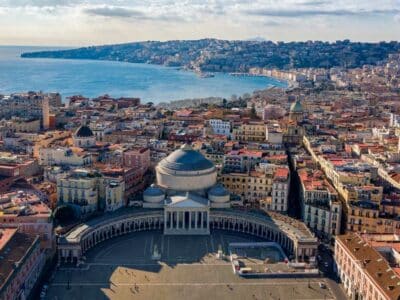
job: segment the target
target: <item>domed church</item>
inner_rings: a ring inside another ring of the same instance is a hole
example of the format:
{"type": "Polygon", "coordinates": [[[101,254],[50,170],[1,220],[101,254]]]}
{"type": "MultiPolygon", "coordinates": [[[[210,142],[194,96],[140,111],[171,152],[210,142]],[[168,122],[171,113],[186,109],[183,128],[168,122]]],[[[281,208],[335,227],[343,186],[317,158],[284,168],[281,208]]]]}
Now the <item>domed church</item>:
{"type": "Polygon", "coordinates": [[[209,234],[209,214],[210,208],[230,208],[230,193],[221,185],[217,184],[217,171],[215,165],[203,156],[200,152],[193,150],[190,145],[186,144],[179,149],[173,152],[156,166],[156,173],[157,183],[145,190],[143,196],[143,208],[164,208],[164,219],[165,220],[164,234],[209,234]]]}
{"type": "Polygon", "coordinates": [[[84,148],[88,148],[92,147],[96,145],[96,139],[91,129],[87,126],[85,125],[81,125],[75,132],[72,137],[74,146],[84,148]]]}

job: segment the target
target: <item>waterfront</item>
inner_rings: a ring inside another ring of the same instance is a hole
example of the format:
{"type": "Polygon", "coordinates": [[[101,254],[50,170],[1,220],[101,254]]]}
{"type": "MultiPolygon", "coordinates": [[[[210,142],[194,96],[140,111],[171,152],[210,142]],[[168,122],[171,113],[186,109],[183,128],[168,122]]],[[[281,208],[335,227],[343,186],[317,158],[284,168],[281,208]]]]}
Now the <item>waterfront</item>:
{"type": "Polygon", "coordinates": [[[49,59],[23,59],[19,57],[22,52],[45,50],[55,48],[23,47],[0,46],[0,93],[5,94],[30,90],[56,91],[61,93],[64,97],[79,94],[89,97],[94,97],[106,94],[116,97],[124,96],[141,97],[144,102],[151,101],[155,103],[191,98],[199,98],[215,96],[228,98],[234,94],[238,95],[273,86],[285,87],[286,84],[273,78],[245,76],[235,76],[217,73],[213,78],[202,78],[194,73],[157,65],[139,64],[120,62],[81,60],[49,59]]]}

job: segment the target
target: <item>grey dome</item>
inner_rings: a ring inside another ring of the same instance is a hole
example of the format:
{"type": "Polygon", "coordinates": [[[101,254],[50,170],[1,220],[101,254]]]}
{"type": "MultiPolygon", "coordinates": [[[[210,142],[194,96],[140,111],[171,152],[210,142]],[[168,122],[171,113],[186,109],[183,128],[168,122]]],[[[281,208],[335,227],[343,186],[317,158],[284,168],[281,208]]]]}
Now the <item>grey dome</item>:
{"type": "Polygon", "coordinates": [[[150,186],[150,187],[146,189],[143,193],[144,196],[150,196],[152,197],[157,196],[163,196],[164,194],[164,192],[159,188],[154,186],[150,186]]]}
{"type": "Polygon", "coordinates": [[[218,197],[227,196],[229,195],[229,193],[225,187],[220,184],[218,184],[211,188],[208,192],[209,195],[218,196],[218,197]]]}
{"type": "Polygon", "coordinates": [[[193,150],[189,145],[185,144],[179,149],[173,152],[167,157],[160,162],[161,167],[176,171],[197,171],[206,170],[214,168],[214,164],[203,156],[202,154],[197,151],[193,150]]]}
{"type": "Polygon", "coordinates": [[[88,126],[84,125],[82,125],[76,130],[75,135],[75,136],[80,137],[91,137],[93,136],[93,132],[92,131],[88,126]]]}

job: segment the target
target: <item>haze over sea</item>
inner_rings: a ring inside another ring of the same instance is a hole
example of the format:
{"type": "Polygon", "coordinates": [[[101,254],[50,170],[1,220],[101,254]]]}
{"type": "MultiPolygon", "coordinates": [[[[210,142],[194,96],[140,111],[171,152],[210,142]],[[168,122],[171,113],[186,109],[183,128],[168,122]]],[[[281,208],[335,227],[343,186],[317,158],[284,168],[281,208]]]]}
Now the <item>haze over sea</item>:
{"type": "Polygon", "coordinates": [[[35,51],[60,49],[61,48],[8,46],[0,46],[0,94],[5,94],[28,91],[60,92],[64,98],[68,96],[80,94],[87,97],[94,97],[106,94],[115,97],[128,96],[141,98],[143,102],[151,101],[155,103],[192,98],[199,98],[215,96],[228,98],[232,95],[240,95],[273,86],[285,87],[287,84],[273,78],[261,77],[235,77],[228,74],[217,74],[212,78],[202,78],[192,72],[180,70],[174,68],[155,65],[105,61],[56,59],[27,59],[20,58],[20,53],[35,51]]]}

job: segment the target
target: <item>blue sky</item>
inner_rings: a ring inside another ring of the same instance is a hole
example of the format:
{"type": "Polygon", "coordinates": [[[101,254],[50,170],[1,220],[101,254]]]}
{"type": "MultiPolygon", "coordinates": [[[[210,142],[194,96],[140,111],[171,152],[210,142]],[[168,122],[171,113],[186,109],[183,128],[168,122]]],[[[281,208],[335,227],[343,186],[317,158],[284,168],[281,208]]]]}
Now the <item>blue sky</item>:
{"type": "Polygon", "coordinates": [[[193,39],[209,37],[225,39],[245,39],[260,38],[277,41],[308,40],[326,40],[331,41],[348,38],[352,40],[365,41],[400,40],[400,0],[247,0],[148,0],[31,0],[0,0],[0,45],[47,45],[74,46],[148,40],[193,39]]]}

